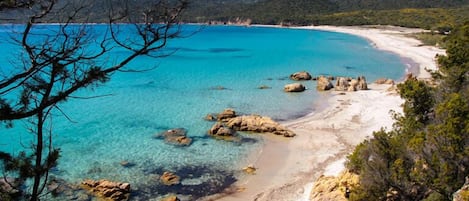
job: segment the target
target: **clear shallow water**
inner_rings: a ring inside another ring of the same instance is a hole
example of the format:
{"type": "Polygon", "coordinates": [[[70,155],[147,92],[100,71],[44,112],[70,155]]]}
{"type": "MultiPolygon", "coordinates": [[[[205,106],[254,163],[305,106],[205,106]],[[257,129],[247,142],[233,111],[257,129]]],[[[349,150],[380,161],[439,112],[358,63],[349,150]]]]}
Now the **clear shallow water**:
{"type": "MultiPolygon", "coordinates": [[[[305,70],[316,76],[320,74],[352,76],[365,75],[369,82],[381,77],[397,79],[403,77],[405,66],[398,56],[374,49],[365,39],[345,34],[317,31],[254,27],[212,26],[201,29],[197,26],[184,26],[188,34],[199,29],[196,34],[189,37],[170,41],[165,51],[170,52],[177,51],[170,56],[162,59],[143,57],[131,63],[130,67],[138,69],[156,67],[153,71],[142,73],[118,73],[105,85],[93,90],[80,91],[78,95],[111,95],[99,98],[83,100],[71,100],[61,106],[75,124],[58,115],[54,119],[54,144],[63,151],[58,166],[54,171],[55,175],[70,182],[78,182],[86,178],[100,179],[105,178],[118,181],[130,182],[137,191],[135,196],[142,200],[170,192],[203,196],[203,192],[211,193],[226,186],[217,184],[213,189],[204,189],[207,183],[229,183],[234,181],[237,171],[250,162],[245,160],[250,152],[258,149],[262,142],[259,136],[246,135],[243,142],[235,143],[211,139],[205,134],[213,123],[202,120],[206,114],[219,112],[228,107],[242,113],[255,113],[270,116],[278,120],[291,119],[311,112],[315,101],[327,95],[315,92],[315,82],[303,82],[310,89],[301,94],[287,94],[282,91],[285,84],[292,83],[287,77],[292,73],[305,70]],[[166,144],[159,138],[154,138],[155,134],[169,129],[182,127],[188,130],[188,136],[194,139],[190,147],[177,147],[166,144]],[[182,185],[170,188],[159,186],[156,177],[165,170],[175,171],[183,176],[182,185]],[[125,168],[118,164],[124,160],[134,163],[133,167],[125,168]],[[262,84],[273,88],[265,90],[256,89],[262,84]],[[212,90],[218,86],[224,86],[227,90],[212,90]]],[[[20,143],[27,144],[31,135],[24,130],[26,123],[18,121],[13,129],[0,128],[0,151],[16,152],[22,149],[20,143]]],[[[5,65],[18,50],[10,44],[2,42],[0,50],[0,67],[5,71],[9,65],[5,65]]],[[[0,29],[1,39],[8,38],[4,33],[12,27],[3,25],[0,29]]],[[[116,51],[113,56],[119,56],[120,52],[116,51]]]]}

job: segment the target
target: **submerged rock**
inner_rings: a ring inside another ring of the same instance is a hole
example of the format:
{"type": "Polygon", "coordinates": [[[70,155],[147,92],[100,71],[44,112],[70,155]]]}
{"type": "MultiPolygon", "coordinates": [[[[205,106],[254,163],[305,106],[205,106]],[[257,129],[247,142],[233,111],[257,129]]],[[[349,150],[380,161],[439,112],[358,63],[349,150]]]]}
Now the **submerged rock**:
{"type": "Polygon", "coordinates": [[[257,168],[252,165],[248,165],[247,167],[243,168],[243,171],[248,174],[255,174],[255,173],[257,169],[257,168]]]}
{"type": "Polygon", "coordinates": [[[324,91],[332,89],[334,87],[332,83],[331,83],[329,79],[324,76],[320,76],[319,78],[318,76],[317,83],[317,90],[322,91],[324,91]]]}
{"type": "Polygon", "coordinates": [[[160,181],[165,185],[169,186],[174,185],[176,185],[180,183],[180,177],[175,174],[176,173],[168,172],[164,172],[162,176],[160,177],[160,181]]]}
{"type": "Polygon", "coordinates": [[[20,187],[21,183],[19,179],[14,178],[10,177],[4,177],[0,178],[0,192],[3,193],[7,194],[14,197],[17,196],[18,196],[21,194],[20,187]]]}
{"type": "Polygon", "coordinates": [[[299,83],[292,83],[294,84],[289,84],[285,85],[284,90],[286,92],[302,92],[306,90],[306,88],[303,84],[299,83]]]}
{"type": "Polygon", "coordinates": [[[297,81],[304,80],[311,80],[312,78],[311,74],[307,73],[309,72],[303,71],[301,72],[297,72],[293,74],[290,75],[290,79],[297,81]]]}
{"type": "Polygon", "coordinates": [[[90,192],[94,195],[100,198],[109,199],[115,201],[124,201],[129,199],[130,192],[131,188],[129,183],[111,182],[113,181],[103,180],[96,181],[88,179],[81,183],[81,187],[86,190],[90,192]]]}
{"type": "Polygon", "coordinates": [[[262,85],[257,88],[259,89],[270,89],[272,88],[266,85],[262,85]]]}
{"type": "Polygon", "coordinates": [[[204,119],[208,121],[216,121],[217,119],[216,115],[211,114],[207,114],[205,118],[204,119]]]}
{"type": "Polygon", "coordinates": [[[187,137],[187,133],[186,129],[182,128],[174,128],[176,129],[171,129],[167,130],[160,134],[161,135],[164,137],[165,141],[166,142],[170,144],[182,146],[187,146],[191,144],[192,140],[191,138],[187,137]]]}
{"type": "Polygon", "coordinates": [[[225,90],[229,89],[223,86],[215,86],[210,88],[212,90],[225,90]]]}

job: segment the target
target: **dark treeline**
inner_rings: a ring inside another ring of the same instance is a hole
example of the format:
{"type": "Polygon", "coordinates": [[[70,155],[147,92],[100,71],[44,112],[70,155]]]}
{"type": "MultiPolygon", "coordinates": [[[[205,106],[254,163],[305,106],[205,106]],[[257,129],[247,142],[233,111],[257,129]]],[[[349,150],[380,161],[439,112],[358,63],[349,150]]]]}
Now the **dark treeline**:
{"type": "Polygon", "coordinates": [[[248,0],[240,1],[234,0],[230,1],[214,0],[192,0],[187,11],[183,19],[189,22],[198,22],[219,21],[224,22],[250,19],[255,24],[309,25],[313,24],[320,25],[326,24],[331,25],[364,25],[379,24],[394,25],[410,27],[435,28],[453,26],[469,19],[469,0],[452,0],[448,1],[430,0],[415,0],[411,1],[405,0],[329,0],[260,0],[262,1],[248,0]]]}
{"type": "MultiPolygon", "coordinates": [[[[248,20],[252,23],[257,24],[309,25],[374,25],[378,24],[425,28],[437,30],[455,26],[469,20],[469,0],[449,0],[445,1],[437,0],[186,0],[190,4],[181,19],[185,22],[205,23],[213,21],[222,22],[236,22],[248,20]]],[[[43,22],[58,22],[63,21],[65,17],[60,15],[68,12],[60,12],[64,10],[73,10],[85,4],[86,15],[74,17],[79,22],[105,22],[108,17],[105,11],[112,7],[117,9],[121,7],[127,7],[130,15],[134,15],[135,21],[142,20],[142,12],[153,0],[133,0],[129,1],[123,0],[95,1],[89,0],[58,0],[62,6],[61,11],[43,20],[43,22]]],[[[0,11],[0,23],[21,23],[24,15],[28,13],[27,9],[0,11]]]]}

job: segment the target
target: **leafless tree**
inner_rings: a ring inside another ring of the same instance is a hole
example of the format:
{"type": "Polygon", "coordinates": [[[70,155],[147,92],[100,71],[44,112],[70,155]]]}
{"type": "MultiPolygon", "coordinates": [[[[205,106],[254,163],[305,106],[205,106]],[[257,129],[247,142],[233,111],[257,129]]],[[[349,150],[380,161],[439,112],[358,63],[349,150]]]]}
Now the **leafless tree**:
{"type": "Polygon", "coordinates": [[[51,128],[45,128],[46,122],[50,121],[52,111],[62,112],[59,106],[70,98],[74,98],[73,94],[79,90],[98,86],[109,80],[114,73],[133,70],[126,68],[130,62],[140,56],[148,56],[157,58],[163,56],[160,51],[166,44],[168,40],[180,36],[179,18],[188,3],[184,0],[167,2],[162,0],[147,5],[137,14],[128,1],[113,1],[108,4],[106,27],[104,32],[97,33],[90,25],[84,23],[76,24],[85,15],[81,12],[87,8],[85,4],[71,7],[56,0],[26,0],[20,1],[0,0],[1,10],[16,9],[25,9],[28,16],[22,31],[12,35],[12,41],[22,47],[22,54],[8,67],[9,71],[0,75],[0,122],[8,126],[12,126],[14,120],[27,119],[33,122],[34,128],[29,129],[35,134],[35,141],[32,148],[33,152],[32,157],[26,157],[22,167],[16,163],[18,159],[6,153],[0,154],[4,166],[8,166],[7,171],[25,169],[22,176],[33,179],[33,186],[28,198],[32,201],[39,200],[44,191],[47,182],[49,170],[56,165],[60,150],[54,147],[52,141],[51,128]],[[49,21],[58,15],[60,24],[53,26],[47,26],[47,29],[39,28],[38,24],[45,21],[49,21]],[[112,58],[114,62],[108,62],[112,52],[115,48],[129,52],[124,57],[112,58]],[[134,34],[130,38],[128,32],[134,34]]]}

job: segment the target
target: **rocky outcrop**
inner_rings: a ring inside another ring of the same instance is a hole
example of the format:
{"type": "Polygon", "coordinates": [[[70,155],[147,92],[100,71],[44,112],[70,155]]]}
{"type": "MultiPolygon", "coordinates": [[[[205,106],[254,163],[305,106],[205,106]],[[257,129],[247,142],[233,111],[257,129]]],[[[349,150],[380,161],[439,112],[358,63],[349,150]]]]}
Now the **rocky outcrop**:
{"type": "Polygon", "coordinates": [[[330,80],[324,76],[320,76],[319,78],[318,76],[317,83],[317,90],[322,91],[324,91],[332,89],[334,87],[330,80]]]}
{"type": "Polygon", "coordinates": [[[212,126],[212,127],[208,132],[208,134],[214,136],[223,137],[234,136],[236,133],[236,131],[230,128],[219,122],[212,126]]]}
{"type": "Polygon", "coordinates": [[[296,135],[291,131],[282,126],[268,117],[256,115],[245,115],[243,116],[239,116],[231,119],[225,124],[229,127],[237,131],[247,131],[259,133],[272,133],[278,135],[282,135],[286,137],[293,137],[296,135]]]}
{"type": "Polygon", "coordinates": [[[462,187],[462,188],[457,191],[453,194],[453,201],[468,201],[469,199],[469,176],[467,176],[465,180],[465,184],[462,187]]]}
{"type": "Polygon", "coordinates": [[[236,135],[236,131],[246,131],[260,133],[272,133],[277,135],[281,135],[287,137],[291,137],[295,136],[295,134],[270,118],[268,117],[257,115],[249,115],[237,116],[235,111],[231,109],[224,109],[226,110],[218,115],[225,114],[223,120],[216,123],[212,127],[208,132],[208,134],[217,137],[231,137],[236,135]]]}
{"type": "Polygon", "coordinates": [[[356,79],[358,79],[358,84],[357,89],[360,90],[368,90],[367,81],[366,83],[366,78],[364,76],[360,76],[356,79]]]}
{"type": "Polygon", "coordinates": [[[358,187],[358,175],[352,173],[348,171],[341,172],[337,177],[331,176],[321,176],[315,183],[312,190],[310,198],[311,201],[328,201],[332,200],[337,201],[347,201],[347,198],[350,194],[354,187],[358,187]]]}
{"type": "Polygon", "coordinates": [[[385,78],[381,78],[377,79],[374,83],[379,84],[393,84],[391,85],[395,84],[394,80],[385,78]]]}
{"type": "Polygon", "coordinates": [[[350,92],[360,90],[368,90],[368,87],[366,82],[366,78],[364,76],[360,76],[356,79],[354,79],[346,77],[338,77],[336,80],[336,85],[333,87],[338,91],[348,91],[350,92]]]}
{"type": "Polygon", "coordinates": [[[311,74],[307,73],[309,72],[303,71],[301,72],[297,72],[293,74],[290,75],[290,79],[297,81],[306,80],[311,80],[312,78],[311,74]]]}
{"type": "Polygon", "coordinates": [[[335,90],[340,91],[346,91],[348,90],[350,85],[348,80],[346,79],[348,78],[342,77],[338,77],[336,81],[335,88],[334,86],[335,90]]]}
{"type": "Polygon", "coordinates": [[[217,120],[220,121],[225,121],[229,119],[233,118],[237,116],[235,111],[233,109],[227,108],[229,109],[226,109],[217,115],[217,120]]]}
{"type": "Polygon", "coordinates": [[[299,83],[291,83],[293,84],[289,84],[285,85],[284,90],[286,92],[302,92],[306,90],[306,88],[303,84],[299,83]]]}
{"type": "Polygon", "coordinates": [[[187,137],[187,131],[183,128],[176,128],[174,129],[170,129],[166,131],[164,131],[161,135],[164,137],[165,141],[166,142],[170,144],[182,146],[187,146],[191,144],[192,140],[191,138],[187,137]]]}
{"type": "Polygon", "coordinates": [[[174,185],[176,185],[180,183],[180,177],[175,174],[176,173],[168,172],[164,172],[162,176],[160,177],[160,181],[165,185],[169,186],[174,185]]]}
{"type": "Polygon", "coordinates": [[[129,183],[111,182],[113,181],[104,180],[100,180],[98,181],[90,180],[89,179],[82,182],[81,185],[82,188],[89,191],[96,196],[100,198],[116,201],[121,201],[128,200],[129,198],[131,188],[129,183]]]}

